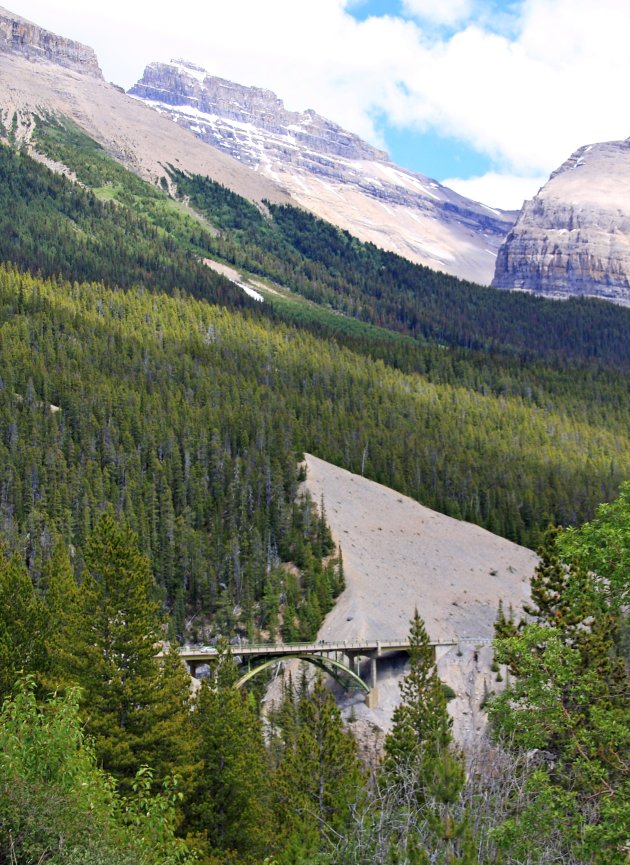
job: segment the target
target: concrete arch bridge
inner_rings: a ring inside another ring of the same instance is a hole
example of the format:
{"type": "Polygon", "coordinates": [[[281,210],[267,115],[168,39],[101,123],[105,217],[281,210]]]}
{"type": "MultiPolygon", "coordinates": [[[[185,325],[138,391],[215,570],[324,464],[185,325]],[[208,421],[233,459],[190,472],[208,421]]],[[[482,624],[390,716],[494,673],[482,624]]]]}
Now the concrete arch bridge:
{"type": "MultiPolygon", "coordinates": [[[[355,688],[365,692],[367,705],[372,708],[378,703],[378,659],[385,654],[409,650],[410,640],[406,637],[401,639],[333,641],[326,642],[271,644],[273,643],[233,645],[231,651],[240,668],[240,675],[235,687],[240,687],[259,673],[284,660],[295,659],[310,663],[334,678],[346,690],[355,688]],[[360,658],[368,658],[367,675],[361,676],[360,658]]],[[[199,666],[212,664],[219,656],[216,648],[203,646],[194,648],[182,648],[180,653],[187,666],[191,676],[196,677],[199,666]]],[[[466,638],[458,641],[435,641],[431,642],[437,660],[453,647],[463,644],[485,644],[491,641],[487,638],[466,638]]]]}

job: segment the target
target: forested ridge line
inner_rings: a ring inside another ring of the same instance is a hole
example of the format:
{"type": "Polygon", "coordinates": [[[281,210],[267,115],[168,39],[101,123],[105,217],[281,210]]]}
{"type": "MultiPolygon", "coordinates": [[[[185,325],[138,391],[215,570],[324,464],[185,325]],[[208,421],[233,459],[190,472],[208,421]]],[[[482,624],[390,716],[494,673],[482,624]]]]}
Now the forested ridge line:
{"type": "MultiPolygon", "coordinates": [[[[170,166],[169,171],[183,201],[203,217],[196,220],[162,190],[150,186],[118,164],[71,122],[40,118],[35,139],[37,148],[71,168],[80,180],[104,202],[116,201],[155,227],[162,238],[193,258],[213,253],[244,269],[274,279],[319,304],[355,318],[419,339],[492,354],[514,356],[525,363],[539,358],[549,362],[591,362],[630,367],[630,347],[626,336],[630,327],[630,311],[595,299],[573,299],[562,304],[527,294],[485,288],[430,269],[361,241],[297,207],[267,204],[267,215],[252,203],[207,178],[187,175],[170,166]]],[[[158,279],[156,272],[148,269],[147,280],[158,279]]],[[[106,278],[103,272],[86,278],[106,278]]]]}
{"type": "Polygon", "coordinates": [[[229,262],[274,279],[312,300],[344,314],[419,339],[437,342],[456,347],[517,356],[524,361],[569,359],[590,360],[628,366],[630,357],[626,336],[630,327],[630,311],[595,300],[574,298],[562,304],[524,293],[485,288],[433,270],[367,243],[295,206],[268,204],[271,220],[248,202],[209,179],[170,170],[180,192],[214,224],[230,228],[211,241],[217,252],[229,262]]]}
{"type": "MultiPolygon", "coordinates": [[[[261,236],[279,237],[273,223],[248,202],[207,180],[202,188],[211,196],[205,207],[219,228],[192,218],[189,211],[118,164],[75,126],[41,121],[36,144],[72,166],[88,189],[80,187],[12,148],[0,147],[0,221],[0,256],[36,273],[104,282],[112,287],[140,286],[170,293],[181,290],[211,301],[249,309],[252,314],[287,321],[406,372],[418,372],[436,383],[459,384],[483,394],[518,396],[538,407],[560,407],[579,416],[593,418],[599,409],[602,423],[610,424],[612,415],[624,417],[630,391],[623,358],[629,350],[624,310],[599,302],[591,327],[597,338],[582,358],[544,349],[542,358],[536,341],[546,344],[553,334],[535,320],[535,335],[518,315],[510,315],[511,325],[521,327],[529,349],[522,355],[504,344],[494,349],[466,349],[363,324],[348,316],[335,314],[329,307],[295,303],[291,299],[269,296],[262,310],[231,283],[200,263],[200,257],[211,254],[216,244],[248,244],[239,255],[252,268],[262,251],[257,244],[261,236]],[[596,321],[605,312],[606,328],[596,321]],[[606,343],[609,334],[611,343],[600,352],[599,343],[606,343]]],[[[324,224],[310,221],[304,231],[334,235],[335,244],[348,247],[369,275],[374,269],[370,248],[324,224]]],[[[532,309],[549,311],[571,324],[568,305],[520,298],[513,303],[534,303],[532,309]]],[[[566,350],[580,352],[581,339],[569,334],[566,350]]],[[[303,280],[309,261],[298,258],[299,268],[293,275],[303,280]]],[[[282,244],[288,264],[297,255],[282,244]]],[[[475,332],[476,318],[467,323],[467,332],[475,332]]],[[[509,304],[500,291],[488,294],[509,304]]],[[[410,273],[422,274],[424,269],[410,265],[410,273]]]]}

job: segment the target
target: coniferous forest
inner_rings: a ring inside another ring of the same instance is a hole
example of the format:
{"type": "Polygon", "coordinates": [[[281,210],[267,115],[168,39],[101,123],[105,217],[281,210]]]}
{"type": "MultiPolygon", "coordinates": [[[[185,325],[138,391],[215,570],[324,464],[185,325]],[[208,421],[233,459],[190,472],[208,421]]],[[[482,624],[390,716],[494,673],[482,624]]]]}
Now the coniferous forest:
{"type": "Polygon", "coordinates": [[[69,122],[39,118],[36,148],[71,169],[78,182],[54,173],[10,142],[0,146],[0,532],[0,860],[19,864],[163,863],[317,865],[418,863],[622,865],[629,851],[628,577],[630,573],[630,311],[597,301],[557,303],[468,284],[380,251],[295,208],[253,205],[207,179],[168,169],[176,198],[132,175],[69,122]],[[257,690],[236,689],[230,642],[239,639],[311,640],[344,585],[342,554],[332,543],[323,503],[301,493],[305,451],[409,494],[423,504],[542,551],[529,609],[515,615],[498,610],[495,656],[508,687],[487,699],[492,735],[474,754],[457,749],[420,611],[410,615],[410,667],[381,765],[367,768],[323,681],[285,681],[282,702],[263,718],[257,690]],[[195,694],[175,649],[183,641],[212,641],[219,653],[209,677],[195,694]],[[202,262],[210,256],[283,288],[259,304],[202,262]]]}

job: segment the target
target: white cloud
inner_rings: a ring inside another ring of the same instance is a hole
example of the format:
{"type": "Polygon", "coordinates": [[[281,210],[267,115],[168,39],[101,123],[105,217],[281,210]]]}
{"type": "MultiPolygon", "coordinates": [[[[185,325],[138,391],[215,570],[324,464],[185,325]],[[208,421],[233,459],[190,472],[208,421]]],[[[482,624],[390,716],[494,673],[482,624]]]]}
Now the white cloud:
{"type": "Polygon", "coordinates": [[[471,199],[499,209],[510,210],[519,210],[525,200],[533,198],[548,178],[547,176],[533,177],[525,177],[489,172],[481,176],[466,178],[447,178],[441,181],[444,185],[471,199]]]}
{"type": "Polygon", "coordinates": [[[515,11],[509,19],[501,18],[488,0],[405,0],[406,13],[418,16],[414,21],[399,15],[373,16],[359,23],[349,13],[353,0],[264,0],[206,0],[179,0],[175,8],[170,0],[94,0],[86,6],[83,0],[20,0],[18,12],[58,32],[94,45],[107,78],[130,87],[149,61],[184,56],[203,65],[213,74],[275,90],[292,110],[310,107],[379,145],[387,124],[420,131],[429,129],[464,141],[491,159],[497,176],[547,175],[582,144],[630,136],[630,122],[623,95],[630,73],[630,24],[625,3],[615,0],[522,0],[509,8],[515,11]],[[443,38],[422,28],[419,15],[437,22],[455,21],[472,11],[477,16],[443,38]]]}
{"type": "Polygon", "coordinates": [[[403,10],[411,16],[440,25],[453,25],[467,19],[471,14],[473,10],[472,0],[403,0],[403,10]]]}

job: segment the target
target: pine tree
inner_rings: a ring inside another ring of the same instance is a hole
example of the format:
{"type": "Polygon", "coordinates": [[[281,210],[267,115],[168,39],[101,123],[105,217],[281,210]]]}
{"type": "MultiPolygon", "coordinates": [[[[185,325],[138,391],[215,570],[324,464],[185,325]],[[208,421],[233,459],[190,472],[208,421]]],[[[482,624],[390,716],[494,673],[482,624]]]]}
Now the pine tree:
{"type": "Polygon", "coordinates": [[[533,604],[527,609],[534,620],[521,624],[516,635],[495,639],[496,659],[507,664],[516,677],[510,688],[493,700],[490,713],[497,731],[511,747],[537,749],[547,756],[548,764],[537,768],[531,803],[515,817],[509,829],[509,843],[526,845],[532,825],[539,825],[543,845],[545,832],[554,832],[559,812],[563,815],[562,855],[609,865],[625,863],[626,855],[623,851],[630,814],[626,761],[630,746],[630,711],[627,672],[619,650],[619,619],[594,576],[579,563],[563,562],[559,555],[555,533],[547,536],[532,586],[533,604]]]}
{"type": "Polygon", "coordinates": [[[85,564],[80,587],[75,591],[63,553],[53,557],[47,578],[47,597],[52,610],[64,604],[63,620],[50,638],[51,670],[56,682],[80,685],[87,732],[93,737],[99,762],[127,789],[142,765],[152,765],[156,782],[173,772],[188,776],[191,769],[190,738],[189,685],[184,666],[173,654],[158,660],[162,629],[154,585],[147,558],[138,551],[136,535],[106,512],[100,517],[86,545],[85,564]]]}
{"type": "Polygon", "coordinates": [[[170,645],[159,660],[155,696],[150,728],[146,735],[145,755],[157,778],[164,779],[174,772],[177,776],[179,789],[185,797],[191,794],[194,775],[198,767],[198,729],[194,722],[191,679],[176,647],[170,645]]]}
{"type": "Polygon", "coordinates": [[[464,755],[452,743],[452,721],[448,713],[444,691],[436,670],[433,651],[423,620],[415,610],[410,629],[409,671],[401,684],[402,703],[394,710],[392,730],[385,740],[384,782],[403,785],[411,782],[415,790],[415,800],[427,827],[417,847],[413,847],[408,861],[437,861],[445,863],[465,862],[469,865],[478,865],[471,831],[469,815],[461,800],[465,779],[464,755]]]}
{"type": "Polygon", "coordinates": [[[49,657],[49,668],[47,672],[47,683],[52,690],[56,690],[63,685],[71,657],[67,654],[72,640],[72,628],[80,616],[79,604],[80,592],[74,577],[68,551],[64,544],[58,543],[55,547],[52,555],[44,567],[42,578],[48,625],[46,636],[46,646],[49,657]]]}
{"type": "Polygon", "coordinates": [[[277,819],[286,848],[281,861],[298,861],[324,848],[336,832],[342,831],[352,802],[357,799],[365,784],[359,760],[357,745],[352,735],[344,730],[340,714],[333,697],[324,686],[322,678],[317,676],[311,693],[302,690],[297,711],[297,726],[292,737],[287,739],[275,787],[277,819]]]}
{"type": "Polygon", "coordinates": [[[75,640],[73,666],[69,671],[83,688],[83,703],[88,714],[88,731],[94,737],[98,755],[106,769],[121,778],[130,778],[147,759],[146,743],[154,716],[158,667],[156,657],[160,636],[160,628],[157,603],[153,599],[153,582],[147,559],[139,553],[133,533],[124,526],[117,524],[108,513],[99,519],[87,544],[80,602],[80,620],[73,636],[75,640]]]}

